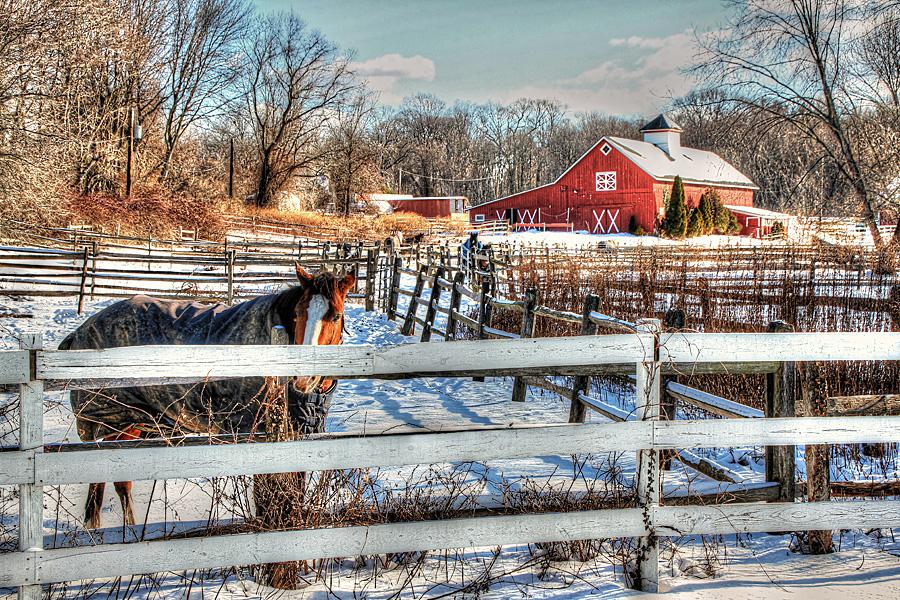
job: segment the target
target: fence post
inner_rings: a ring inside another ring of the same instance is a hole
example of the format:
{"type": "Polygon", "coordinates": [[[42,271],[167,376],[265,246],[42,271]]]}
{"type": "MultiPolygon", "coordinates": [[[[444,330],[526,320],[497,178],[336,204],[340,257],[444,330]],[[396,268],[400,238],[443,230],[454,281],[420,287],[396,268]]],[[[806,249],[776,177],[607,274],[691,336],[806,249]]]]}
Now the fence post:
{"type": "MultiPolygon", "coordinates": [[[[661,387],[660,408],[661,418],[664,420],[676,420],[676,407],[675,400],[671,395],[667,393],[667,387],[669,382],[679,380],[677,375],[661,376],[661,387]]],[[[670,332],[684,331],[686,324],[686,316],[683,310],[676,308],[670,308],[665,314],[663,323],[665,331],[670,332]]],[[[665,450],[660,453],[661,464],[663,470],[670,470],[673,456],[675,452],[671,450],[665,450]]]]}
{"type": "Polygon", "coordinates": [[[433,282],[424,320],[424,324],[420,341],[425,342],[430,341],[432,331],[437,313],[437,307],[439,303],[442,289],[438,281],[444,276],[444,266],[438,266],[434,273],[433,282]]]}
{"type": "Polygon", "coordinates": [[[457,327],[457,321],[455,317],[455,312],[458,312],[461,306],[462,293],[458,288],[463,285],[464,279],[464,273],[461,271],[457,271],[453,278],[449,305],[448,320],[444,340],[451,340],[455,338],[457,327]]]}
{"type": "Polygon", "coordinates": [[[386,312],[389,320],[394,320],[396,317],[396,311],[400,293],[399,293],[401,278],[402,258],[398,255],[394,256],[392,271],[390,281],[390,287],[388,291],[388,304],[386,312]]]}
{"type": "Polygon", "coordinates": [[[228,250],[226,254],[226,265],[225,265],[227,281],[226,300],[228,305],[232,305],[234,298],[234,265],[236,258],[236,250],[228,250]]]}
{"type": "MultiPolygon", "coordinates": [[[[795,417],[795,367],[793,362],[782,362],[774,373],[766,373],[766,398],[765,417],[795,417]]],[[[765,450],[766,481],[778,482],[780,486],[777,502],[793,502],[795,498],[795,446],[791,446],[768,446],[765,450]]],[[[793,327],[782,321],[774,321],[769,324],[767,330],[772,333],[793,332],[793,327]]]]}
{"type": "MultiPolygon", "coordinates": [[[[523,311],[523,315],[522,326],[520,335],[522,339],[528,338],[532,337],[535,317],[534,310],[537,303],[537,289],[532,287],[526,290],[523,311]]],[[[513,383],[512,402],[525,402],[527,387],[523,378],[519,376],[516,376],[513,383]]]]}
{"type": "Polygon", "coordinates": [[[376,252],[373,247],[372,249],[367,250],[366,261],[365,305],[365,311],[374,311],[375,296],[376,266],[376,252]]]}
{"type": "MultiPolygon", "coordinates": [[[[638,547],[638,589],[645,592],[658,592],[659,582],[659,553],[658,540],[655,534],[654,515],[660,500],[660,488],[661,482],[658,451],[650,449],[638,451],[637,462],[637,492],[638,504],[644,513],[644,521],[649,531],[649,536],[640,539],[638,547]]],[[[641,420],[657,421],[660,415],[660,390],[659,333],[661,326],[660,319],[642,319],[637,322],[638,333],[648,333],[654,336],[652,354],[647,361],[638,362],[636,366],[636,413],[641,420]]]]}
{"type": "MultiPolygon", "coordinates": [[[[830,447],[825,444],[806,444],[805,449],[807,484],[807,498],[809,502],[830,501],[830,447]]],[[[820,364],[815,362],[799,363],[798,369],[801,377],[801,388],[805,416],[827,416],[828,381],[822,372],[820,364]]],[[[833,551],[832,530],[810,530],[808,534],[808,553],[813,554],[827,554],[833,551]]]]}
{"type": "Polygon", "coordinates": [[[415,330],[415,318],[418,307],[418,299],[422,292],[424,285],[425,275],[428,267],[422,264],[419,268],[415,285],[412,296],[410,298],[409,304],[406,316],[401,330],[401,334],[407,336],[412,335],[415,330]]]}
{"type": "Polygon", "coordinates": [[[91,278],[91,283],[90,298],[93,302],[96,285],[97,261],[97,256],[99,253],[99,243],[95,240],[92,245],[91,253],[92,257],[91,278]]]}
{"type": "MultiPolygon", "coordinates": [[[[586,409],[580,398],[580,394],[587,393],[589,388],[590,376],[584,375],[579,375],[574,378],[570,408],[569,423],[581,423],[585,422],[586,414],[586,409]]],[[[599,297],[594,294],[588,294],[585,298],[583,307],[581,327],[581,335],[595,335],[597,332],[597,325],[590,319],[590,313],[596,311],[599,306],[599,297]]]]}
{"type": "MultiPolygon", "coordinates": [[[[36,352],[42,348],[42,334],[24,334],[20,342],[20,349],[30,351],[29,364],[30,381],[19,386],[20,405],[19,444],[20,450],[29,453],[32,465],[35,459],[34,455],[43,451],[43,382],[35,379],[36,352]]],[[[43,489],[42,485],[22,484],[19,488],[19,551],[43,550],[43,489]]],[[[42,596],[42,589],[40,585],[19,586],[18,600],[40,600],[42,596]]]]}
{"type": "MultiPolygon", "coordinates": [[[[478,320],[477,339],[481,340],[485,339],[485,333],[484,328],[486,324],[490,322],[492,307],[490,300],[490,286],[489,282],[483,281],[481,285],[478,314],[478,320]]],[[[484,376],[475,376],[472,381],[479,382],[485,382],[484,376]]]]}
{"type": "Polygon", "coordinates": [[[77,310],[77,314],[82,314],[84,306],[84,300],[86,288],[86,282],[88,269],[89,255],[89,250],[86,245],[83,249],[83,262],[80,282],[78,299],[77,310]]]}

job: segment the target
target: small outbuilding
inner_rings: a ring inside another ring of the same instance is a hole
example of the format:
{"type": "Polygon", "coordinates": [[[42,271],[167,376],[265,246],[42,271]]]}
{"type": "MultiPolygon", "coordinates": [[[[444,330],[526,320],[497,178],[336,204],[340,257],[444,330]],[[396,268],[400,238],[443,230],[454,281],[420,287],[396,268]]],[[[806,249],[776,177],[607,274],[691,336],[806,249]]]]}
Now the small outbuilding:
{"type": "Polygon", "coordinates": [[[675,176],[682,177],[688,206],[696,207],[702,194],[709,189],[716,189],[724,204],[735,206],[752,206],[754,191],[759,188],[747,177],[715,153],[681,146],[681,127],[665,114],[661,114],[641,128],[643,141],[605,136],[554,181],[545,185],[484,203],[469,209],[470,222],[507,221],[514,228],[528,228],[584,230],[594,233],[610,233],[627,232],[630,226],[639,226],[652,233],[663,215],[675,176]]]}
{"type": "Polygon", "coordinates": [[[468,207],[468,198],[461,196],[423,197],[415,197],[411,195],[389,194],[366,194],[363,199],[370,202],[389,205],[393,212],[404,212],[418,214],[427,218],[466,218],[466,211],[468,207]]]}
{"type": "Polygon", "coordinates": [[[791,215],[751,206],[726,205],[726,207],[733,212],[742,228],[741,235],[758,238],[762,238],[771,235],[777,223],[781,225],[785,237],[791,237],[797,228],[797,218],[791,215]]]}

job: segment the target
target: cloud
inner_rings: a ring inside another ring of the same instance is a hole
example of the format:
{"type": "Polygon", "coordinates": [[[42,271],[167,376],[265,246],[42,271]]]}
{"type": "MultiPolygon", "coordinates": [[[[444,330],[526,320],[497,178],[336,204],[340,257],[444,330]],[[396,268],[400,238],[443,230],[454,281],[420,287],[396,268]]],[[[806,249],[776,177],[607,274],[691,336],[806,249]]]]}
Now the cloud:
{"type": "Polygon", "coordinates": [[[396,86],[401,82],[414,80],[423,81],[433,81],[436,73],[434,62],[430,59],[420,55],[406,57],[396,53],[389,53],[369,60],[351,63],[351,68],[357,75],[366,80],[371,88],[381,93],[382,101],[390,103],[398,101],[401,95],[396,86]]]}
{"type": "Polygon", "coordinates": [[[663,47],[666,43],[667,38],[663,37],[646,38],[641,36],[631,36],[627,38],[614,38],[609,41],[610,46],[624,46],[634,48],[652,48],[654,49],[663,47]]]}
{"type": "Polygon", "coordinates": [[[523,87],[504,94],[500,101],[508,101],[521,97],[536,97],[556,99],[566,104],[573,111],[601,111],[616,114],[649,114],[660,110],[670,98],[682,95],[690,90],[695,82],[681,71],[690,65],[696,52],[695,40],[692,31],[684,31],[672,35],[652,38],[637,36],[610,39],[609,45],[628,50],[623,54],[586,69],[574,77],[554,81],[547,84],[523,87]]]}

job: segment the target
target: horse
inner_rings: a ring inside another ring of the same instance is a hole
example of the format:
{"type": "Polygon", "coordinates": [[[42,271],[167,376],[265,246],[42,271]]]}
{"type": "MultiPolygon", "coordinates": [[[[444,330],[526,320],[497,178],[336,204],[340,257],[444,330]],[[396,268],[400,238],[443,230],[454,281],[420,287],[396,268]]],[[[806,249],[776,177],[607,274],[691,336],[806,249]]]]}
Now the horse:
{"type": "Polygon", "coordinates": [[[478,232],[470,232],[469,237],[460,245],[460,259],[463,264],[467,265],[471,268],[480,270],[486,272],[490,270],[491,264],[489,258],[492,252],[491,243],[482,243],[478,238],[478,232]]]}
{"type": "MultiPolygon", "coordinates": [[[[297,264],[296,272],[300,284],[278,294],[265,295],[233,306],[161,300],[146,296],[137,296],[116,303],[95,314],[62,341],[59,348],[63,350],[94,349],[144,345],[216,344],[221,345],[261,345],[270,343],[272,326],[284,326],[291,344],[318,345],[336,345],[342,342],[345,298],[356,281],[353,273],[339,278],[331,273],[310,274],[297,264]]],[[[71,403],[81,441],[112,440],[134,440],[143,437],[164,437],[184,433],[235,434],[259,432],[264,426],[266,380],[262,376],[210,381],[194,385],[174,384],[108,389],[100,391],[76,390],[71,393],[71,403]]],[[[287,387],[287,412],[296,430],[303,434],[323,432],[330,396],[336,386],[336,381],[315,377],[294,377],[287,387]]],[[[92,483],[89,488],[85,509],[85,525],[89,528],[99,528],[105,483],[92,483]]],[[[130,482],[115,482],[115,489],[121,502],[126,526],[135,524],[130,482]]]]}

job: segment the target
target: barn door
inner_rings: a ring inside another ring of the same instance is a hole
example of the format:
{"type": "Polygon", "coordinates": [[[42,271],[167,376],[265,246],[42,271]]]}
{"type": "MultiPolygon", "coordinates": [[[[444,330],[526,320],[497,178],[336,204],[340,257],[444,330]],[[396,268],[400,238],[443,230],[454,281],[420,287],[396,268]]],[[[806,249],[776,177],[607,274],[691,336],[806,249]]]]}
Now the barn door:
{"type": "Polygon", "coordinates": [[[619,233],[622,231],[621,216],[621,208],[592,208],[588,216],[586,229],[592,233],[597,234],[619,233]]]}

